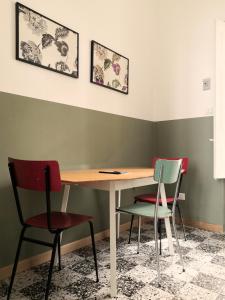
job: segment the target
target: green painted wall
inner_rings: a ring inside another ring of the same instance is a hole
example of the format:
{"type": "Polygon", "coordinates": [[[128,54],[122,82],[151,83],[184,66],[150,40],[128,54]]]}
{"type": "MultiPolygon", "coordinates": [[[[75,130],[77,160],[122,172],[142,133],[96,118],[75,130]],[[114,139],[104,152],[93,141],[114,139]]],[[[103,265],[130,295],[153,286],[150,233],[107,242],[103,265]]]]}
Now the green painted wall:
{"type": "MultiPolygon", "coordinates": [[[[12,193],[7,166],[7,156],[24,159],[55,159],[59,161],[61,169],[73,169],[99,167],[134,166],[148,166],[152,157],[155,153],[155,125],[151,122],[104,113],[25,97],[0,92],[0,225],[0,267],[5,266],[13,262],[20,229],[20,225],[18,221],[14,199],[12,193]]],[[[95,215],[95,231],[98,232],[108,228],[108,209],[107,192],[102,192],[95,190],[72,187],[68,210],[95,215]]],[[[25,211],[27,216],[41,211],[44,207],[43,195],[38,193],[32,194],[32,199],[28,199],[27,193],[23,194],[25,199],[24,204],[25,211]],[[39,195],[42,199],[39,202],[39,195]]],[[[83,225],[65,233],[63,243],[78,239],[89,234],[88,225],[83,225]]],[[[22,253],[22,258],[39,253],[47,248],[26,244],[22,253]]],[[[132,201],[134,193],[139,191],[128,190],[122,193],[123,201],[132,201]]],[[[54,195],[54,208],[60,208],[61,195],[54,195]]],[[[39,237],[41,232],[31,230],[30,235],[39,237]]],[[[47,232],[44,239],[49,239],[47,232]]]]}
{"type": "MultiPolygon", "coordinates": [[[[127,166],[149,166],[153,156],[188,156],[190,160],[190,168],[183,182],[182,189],[186,194],[186,201],[182,204],[185,217],[191,220],[224,225],[224,182],[213,180],[213,145],[208,140],[213,134],[213,117],[158,122],[154,123],[60,104],[4,93],[0,93],[0,215],[0,267],[8,265],[13,262],[20,229],[14,200],[10,184],[7,163],[8,156],[24,159],[55,159],[59,161],[61,169],[70,169],[127,166]]],[[[108,228],[108,209],[107,192],[98,191],[85,188],[73,187],[71,191],[68,210],[94,215],[95,219],[95,231],[98,232],[108,228]]],[[[44,210],[44,199],[42,194],[36,193],[32,194],[32,199],[29,199],[27,193],[23,193],[25,214],[28,216],[44,210]]],[[[78,228],[65,232],[63,242],[64,244],[89,235],[89,229],[87,225],[83,225],[78,228]]],[[[21,259],[47,250],[44,248],[26,244],[22,252],[21,259]]],[[[142,187],[141,189],[123,191],[122,195],[123,203],[132,201],[134,194],[150,190],[142,187]]],[[[53,196],[54,207],[59,210],[62,194],[53,196]]],[[[43,236],[43,232],[31,230],[30,235],[36,237],[43,236]]],[[[46,231],[44,239],[49,240],[50,236],[46,231]]]]}
{"type": "Polygon", "coordinates": [[[213,137],[213,117],[203,117],[199,118],[156,122],[157,154],[165,157],[168,156],[188,156],[190,159],[190,166],[187,174],[184,179],[182,186],[182,191],[186,192],[186,201],[182,203],[184,215],[189,220],[199,221],[216,224],[224,225],[224,182],[221,180],[213,180],[213,143],[208,140],[213,137]]]}

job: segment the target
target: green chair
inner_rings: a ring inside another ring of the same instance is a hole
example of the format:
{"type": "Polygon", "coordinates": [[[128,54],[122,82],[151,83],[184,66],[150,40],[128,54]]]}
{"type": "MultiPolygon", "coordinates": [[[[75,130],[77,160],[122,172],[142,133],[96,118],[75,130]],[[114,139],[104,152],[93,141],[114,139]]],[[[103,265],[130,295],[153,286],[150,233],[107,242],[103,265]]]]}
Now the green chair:
{"type": "Polygon", "coordinates": [[[181,176],[181,168],[182,160],[172,160],[158,159],[155,164],[154,179],[158,184],[157,196],[157,200],[155,204],[151,204],[142,202],[135,203],[125,207],[121,207],[116,210],[120,212],[138,216],[138,248],[137,253],[139,253],[141,220],[141,217],[145,217],[154,218],[154,224],[155,244],[157,264],[158,280],[158,284],[160,287],[160,271],[159,258],[158,235],[158,227],[157,229],[158,220],[164,219],[172,216],[172,222],[174,230],[176,241],[181,262],[183,267],[183,271],[185,271],[184,266],[183,260],[180,247],[179,242],[177,235],[175,220],[175,215],[176,203],[178,195],[178,189],[181,176]],[[165,207],[159,205],[160,201],[160,184],[173,184],[176,183],[175,187],[174,200],[172,208],[165,207]]]}

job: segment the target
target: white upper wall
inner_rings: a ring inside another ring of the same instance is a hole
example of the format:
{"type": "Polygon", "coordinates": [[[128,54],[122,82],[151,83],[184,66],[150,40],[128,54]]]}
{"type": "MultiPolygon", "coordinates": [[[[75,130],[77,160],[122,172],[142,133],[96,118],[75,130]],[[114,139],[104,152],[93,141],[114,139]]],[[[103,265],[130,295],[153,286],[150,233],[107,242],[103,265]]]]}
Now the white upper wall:
{"type": "Polygon", "coordinates": [[[215,99],[215,27],[216,19],[225,20],[225,0],[116,0],[112,2],[108,0],[48,0],[44,1],[36,0],[22,0],[23,4],[80,33],[80,79],[75,79],[23,63],[15,60],[15,2],[11,0],[4,0],[1,4],[0,16],[1,20],[0,33],[2,43],[0,59],[1,72],[0,91],[22,95],[121,115],[154,121],[199,117],[213,115],[213,110],[215,99]],[[90,42],[93,39],[122,54],[130,59],[130,69],[129,96],[90,83],[90,42]],[[202,82],[203,78],[211,78],[211,91],[202,91],[202,82]]]}
{"type": "Polygon", "coordinates": [[[21,3],[80,33],[80,79],[75,79],[30,65],[15,60],[15,0],[3,0],[1,4],[0,16],[1,22],[0,30],[1,42],[1,49],[0,62],[1,70],[0,91],[32,97],[111,113],[148,120],[154,120],[154,94],[155,32],[155,0],[116,0],[112,1],[106,0],[48,0],[44,1],[36,0],[21,0],[21,3]],[[125,95],[90,83],[90,42],[93,39],[129,58],[130,62],[129,85],[129,94],[125,95]]]}
{"type": "Polygon", "coordinates": [[[156,92],[155,97],[157,103],[156,107],[155,116],[155,121],[199,117],[212,115],[215,98],[215,33],[216,19],[220,19],[225,20],[225,0],[157,0],[157,17],[158,21],[157,36],[158,43],[157,58],[158,59],[157,66],[156,92]],[[202,80],[205,78],[211,78],[211,90],[207,91],[202,91],[202,80]]]}

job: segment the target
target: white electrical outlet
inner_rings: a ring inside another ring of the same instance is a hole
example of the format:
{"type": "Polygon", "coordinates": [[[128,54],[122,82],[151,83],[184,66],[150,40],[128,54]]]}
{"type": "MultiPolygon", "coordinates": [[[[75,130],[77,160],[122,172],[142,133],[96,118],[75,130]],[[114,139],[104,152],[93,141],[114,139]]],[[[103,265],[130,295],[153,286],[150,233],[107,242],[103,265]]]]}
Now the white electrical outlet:
{"type": "Polygon", "coordinates": [[[180,200],[185,200],[185,193],[179,193],[178,198],[180,200]]]}

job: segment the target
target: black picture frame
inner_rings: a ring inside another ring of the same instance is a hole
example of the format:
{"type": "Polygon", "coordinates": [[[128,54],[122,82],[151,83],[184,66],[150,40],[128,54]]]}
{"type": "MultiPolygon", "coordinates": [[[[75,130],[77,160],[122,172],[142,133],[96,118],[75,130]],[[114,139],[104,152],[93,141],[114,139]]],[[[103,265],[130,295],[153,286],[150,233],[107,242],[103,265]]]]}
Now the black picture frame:
{"type": "Polygon", "coordinates": [[[74,78],[79,78],[79,33],[53,20],[18,2],[17,1],[15,6],[16,12],[16,60],[17,60],[36,66],[62,74],[74,78]],[[27,21],[28,28],[33,32],[29,33],[29,38],[33,33],[35,41],[37,41],[37,30],[40,33],[40,44],[36,44],[31,40],[22,41],[22,37],[21,29],[27,21]],[[56,54],[55,57],[60,60],[55,60],[55,67],[51,66],[52,61],[54,62],[54,55],[49,56],[51,63],[47,64],[48,56],[44,57],[45,64],[42,64],[40,58],[43,58],[43,54],[40,52],[45,50],[49,51],[49,47],[52,47],[55,46],[54,50],[56,54]],[[48,22],[51,26],[56,27],[54,36],[48,32],[42,30],[48,22]],[[22,12],[24,16],[23,20],[19,17],[22,12]],[[74,51],[69,51],[71,45],[74,51]],[[70,64],[69,66],[66,60],[69,60],[70,64]],[[71,43],[74,39],[75,44],[71,43]],[[35,19],[31,19],[33,15],[35,19]],[[39,49],[42,45],[42,50],[39,49]],[[72,59],[74,54],[74,60],[72,59]],[[70,45],[68,42],[69,38],[70,45]],[[42,38],[41,36],[42,31],[42,38]]]}
{"type": "Polygon", "coordinates": [[[93,40],[91,42],[91,55],[90,78],[90,82],[95,84],[124,94],[128,94],[129,90],[129,59],[126,57],[107,47],[93,40]],[[122,62],[123,61],[122,65],[119,65],[118,61],[122,62]],[[113,57],[116,58],[115,62],[113,57]],[[97,65],[97,61],[99,64],[97,65]]]}

